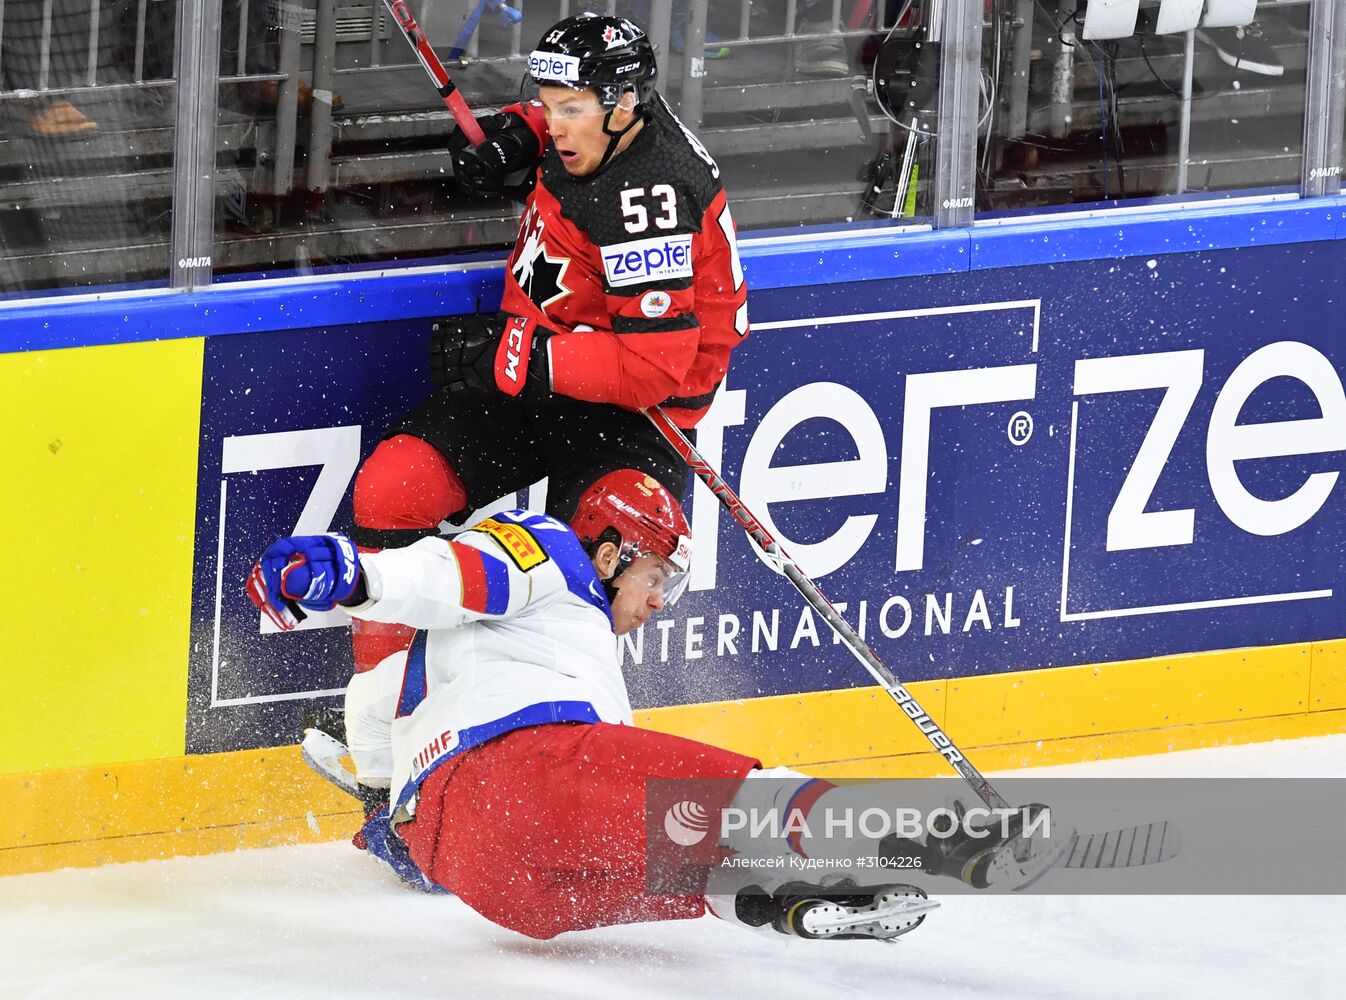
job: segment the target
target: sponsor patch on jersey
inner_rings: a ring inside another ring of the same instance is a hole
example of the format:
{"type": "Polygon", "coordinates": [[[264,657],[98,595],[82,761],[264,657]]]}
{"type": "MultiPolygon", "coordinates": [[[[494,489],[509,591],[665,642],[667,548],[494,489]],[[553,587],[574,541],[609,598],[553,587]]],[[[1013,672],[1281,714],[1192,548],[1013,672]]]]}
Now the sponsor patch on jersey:
{"type": "Polygon", "coordinates": [[[615,288],[657,281],[689,278],[693,275],[692,260],[692,233],[633,241],[601,248],[605,276],[609,285],[615,288]]]}
{"type": "Polygon", "coordinates": [[[479,530],[492,536],[501,544],[510,558],[520,570],[527,571],[548,561],[549,556],[533,535],[521,525],[499,521],[494,518],[488,518],[473,526],[473,530],[479,530]]]}
{"type": "Polygon", "coordinates": [[[561,80],[567,82],[578,82],[580,61],[578,57],[534,50],[529,57],[529,75],[535,79],[544,80],[561,80]]]}
{"type": "Polygon", "coordinates": [[[640,305],[642,313],[646,318],[654,319],[664,316],[671,306],[671,297],[669,293],[662,291],[649,291],[641,299],[640,305]]]}

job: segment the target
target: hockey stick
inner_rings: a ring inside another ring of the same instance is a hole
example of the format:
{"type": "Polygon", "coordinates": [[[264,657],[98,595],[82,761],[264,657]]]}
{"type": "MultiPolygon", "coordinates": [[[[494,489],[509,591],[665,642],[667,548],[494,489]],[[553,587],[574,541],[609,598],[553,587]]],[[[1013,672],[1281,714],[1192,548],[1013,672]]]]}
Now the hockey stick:
{"type": "Polygon", "coordinates": [[[906,715],[964,779],[987,806],[993,809],[1010,809],[1009,805],[926,712],[911,694],[833,606],[812,581],[784,551],[776,540],[747,508],[726,482],[705,460],[678,427],[658,406],[643,411],[696,475],[744,529],[771,563],[785,575],[807,601],[840,636],[862,665],[893,699],[906,715]]]}
{"type": "Polygon", "coordinates": [[[347,748],[334,737],[322,730],[314,727],[305,727],[303,740],[300,745],[302,759],[315,773],[351,797],[364,802],[354,776],[340,764],[340,758],[348,754],[347,748]]]}
{"type": "MultiPolygon", "coordinates": [[[[1012,808],[926,712],[886,666],[743,503],[724,479],[711,467],[674,422],[657,405],[642,411],[775,567],[785,575],[806,600],[842,638],[856,658],[990,809],[1012,808]]],[[[1057,863],[1061,867],[1089,867],[1108,868],[1157,863],[1176,856],[1182,843],[1175,824],[1161,821],[1116,830],[1075,836],[1068,841],[1069,850],[1057,863]]]]}
{"type": "Polygon", "coordinates": [[[418,60],[434,82],[441,97],[460,128],[473,146],[480,145],[484,140],[484,133],[409,9],[406,0],[385,0],[385,4],[417,56],[418,60]]]}

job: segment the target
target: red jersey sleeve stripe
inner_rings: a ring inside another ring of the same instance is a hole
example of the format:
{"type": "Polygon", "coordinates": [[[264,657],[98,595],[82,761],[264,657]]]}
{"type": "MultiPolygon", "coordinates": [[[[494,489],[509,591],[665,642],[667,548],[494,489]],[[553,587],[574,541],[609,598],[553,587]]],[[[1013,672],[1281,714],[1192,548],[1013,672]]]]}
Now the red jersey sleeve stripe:
{"type": "Polygon", "coordinates": [[[458,563],[462,582],[462,595],[461,602],[464,609],[480,614],[486,614],[488,602],[488,586],[483,554],[474,547],[454,542],[449,542],[458,563]]]}

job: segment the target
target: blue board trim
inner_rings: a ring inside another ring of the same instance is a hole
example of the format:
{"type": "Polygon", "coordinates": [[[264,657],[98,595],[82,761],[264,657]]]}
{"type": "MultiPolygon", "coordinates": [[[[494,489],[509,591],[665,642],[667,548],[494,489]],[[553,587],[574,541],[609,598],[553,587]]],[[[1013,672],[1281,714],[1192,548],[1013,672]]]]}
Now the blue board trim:
{"type": "Polygon", "coordinates": [[[1346,199],[1334,198],[1220,206],[1190,210],[1064,219],[1045,219],[1039,222],[975,228],[971,232],[971,269],[978,270],[1039,264],[1233,249],[1249,247],[1341,239],[1346,215],[1346,199]]]}
{"type": "MultiPolygon", "coordinates": [[[[968,229],[898,233],[869,229],[812,238],[745,239],[742,256],[750,288],[760,290],[995,269],[1038,264],[1217,250],[1346,239],[1346,196],[1316,199],[1227,205],[1093,217],[1052,217],[968,229]]],[[[4,353],[407,320],[474,311],[500,301],[504,272],[498,263],[456,266],[357,271],[321,277],[221,283],[199,291],[150,290],[50,297],[0,305],[0,353],[4,353]]]]}

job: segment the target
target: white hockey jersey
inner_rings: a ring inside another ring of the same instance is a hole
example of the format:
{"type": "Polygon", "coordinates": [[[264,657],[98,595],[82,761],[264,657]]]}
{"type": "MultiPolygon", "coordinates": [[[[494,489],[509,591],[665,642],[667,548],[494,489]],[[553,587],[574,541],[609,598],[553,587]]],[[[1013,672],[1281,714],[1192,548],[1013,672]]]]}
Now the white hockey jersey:
{"type": "Polygon", "coordinates": [[[376,669],[353,676],[346,693],[347,741],[362,783],[390,787],[394,815],[414,813],[416,791],[429,773],[455,755],[511,730],[552,722],[631,723],[631,707],[619,664],[609,602],[581,543],[568,526],[549,516],[523,511],[497,514],[450,540],[430,537],[407,547],[361,556],[371,600],[347,611],[357,618],[408,625],[420,629],[408,651],[385,659],[376,669]]]}

